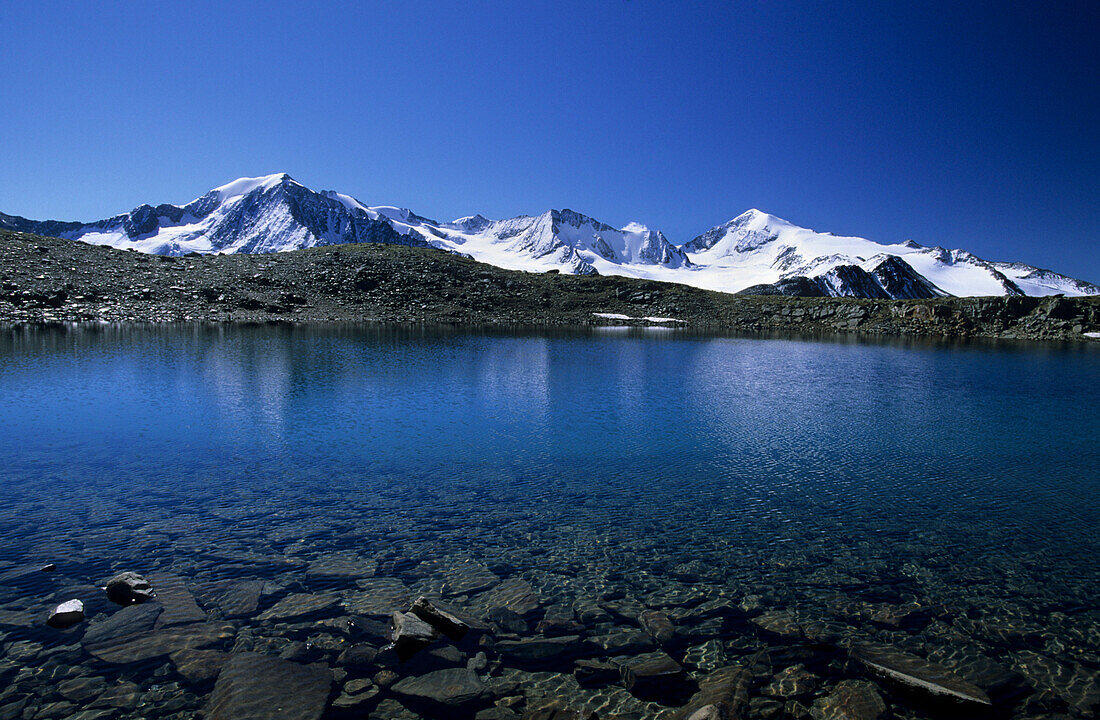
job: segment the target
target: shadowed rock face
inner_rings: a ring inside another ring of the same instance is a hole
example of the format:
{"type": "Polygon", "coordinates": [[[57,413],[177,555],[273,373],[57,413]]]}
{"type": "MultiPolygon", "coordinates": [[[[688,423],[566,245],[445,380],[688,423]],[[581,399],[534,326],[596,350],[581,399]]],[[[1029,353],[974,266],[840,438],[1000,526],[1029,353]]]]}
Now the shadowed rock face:
{"type": "Polygon", "coordinates": [[[331,672],[325,666],[305,666],[275,657],[251,653],[241,653],[234,655],[227,661],[218,678],[206,709],[207,717],[212,720],[316,720],[321,717],[326,705],[332,680],[331,672]]]}

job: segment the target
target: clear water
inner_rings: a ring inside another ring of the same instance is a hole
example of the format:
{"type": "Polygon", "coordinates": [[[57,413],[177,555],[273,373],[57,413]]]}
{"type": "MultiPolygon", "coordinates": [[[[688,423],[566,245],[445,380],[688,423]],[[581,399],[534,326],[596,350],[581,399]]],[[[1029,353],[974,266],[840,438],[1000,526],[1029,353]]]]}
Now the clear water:
{"type": "MultiPolygon", "coordinates": [[[[744,663],[777,639],[755,631],[752,616],[776,610],[937,661],[964,675],[976,654],[1023,678],[996,706],[1003,716],[1090,715],[1100,701],[1100,473],[1100,354],[1094,346],[939,344],[703,337],[677,332],[614,331],[510,334],[415,328],[253,328],[7,330],[0,346],[0,611],[43,613],[52,602],[83,596],[90,614],[82,626],[63,632],[9,620],[0,630],[8,665],[0,667],[0,708],[69,704],[52,717],[67,717],[96,703],[57,695],[57,675],[137,684],[137,706],[111,709],[111,717],[194,716],[210,692],[212,678],[189,684],[166,655],[129,665],[102,662],[80,649],[81,632],[113,611],[87,588],[123,569],[181,577],[210,622],[222,620],[211,585],[257,578],[275,583],[258,612],[288,593],[357,593],[356,578],[309,576],[308,563],[348,552],[377,562],[376,577],[397,579],[413,594],[446,592],[447,566],[474,560],[503,580],[522,578],[537,594],[539,607],[527,613],[531,634],[545,606],[636,602],[675,615],[703,599],[726,598],[741,608],[718,632],[690,631],[672,654],[693,675],[692,642],[719,656],[713,664],[744,663]],[[900,625],[874,619],[875,613],[913,605],[932,610],[900,625]],[[30,574],[25,568],[53,562],[57,572],[30,574]]],[[[250,617],[234,618],[218,649],[251,649],[264,636],[274,653],[307,630],[250,617]]],[[[625,689],[582,696],[628,716],[651,717],[662,705],[633,705],[625,689]]],[[[882,688],[897,717],[930,712],[882,688]]],[[[544,675],[526,677],[523,694],[550,692],[544,675]]],[[[456,608],[478,608],[477,592],[449,596],[456,608]]],[[[821,695],[844,673],[824,665],[821,695]]],[[[336,664],[338,651],[314,649],[314,659],[336,664]]],[[[626,610],[604,624],[630,624],[626,610]]]]}

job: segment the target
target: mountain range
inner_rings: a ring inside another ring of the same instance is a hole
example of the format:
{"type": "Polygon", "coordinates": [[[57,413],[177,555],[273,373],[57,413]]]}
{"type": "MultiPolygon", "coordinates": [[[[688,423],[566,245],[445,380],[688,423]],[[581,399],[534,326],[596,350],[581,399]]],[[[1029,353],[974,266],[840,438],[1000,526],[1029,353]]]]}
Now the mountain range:
{"type": "Polygon", "coordinates": [[[572,210],[549,210],[541,214],[493,221],[477,214],[441,223],[394,206],[367,206],[348,195],[332,191],[313,191],[284,173],[255,178],[243,178],[214,189],[185,205],[142,205],[126,213],[90,223],[34,220],[0,213],[0,228],[164,255],[223,253],[271,253],[339,243],[388,243],[441,249],[504,268],[537,272],[554,271],[577,274],[613,274],[673,282],[719,291],[755,294],[889,298],[1012,295],[1099,295],[1100,286],[1021,263],[986,261],[964,250],[922,246],[911,241],[889,245],[805,229],[754,208],[678,246],[660,232],[634,222],[619,229],[572,210]]]}

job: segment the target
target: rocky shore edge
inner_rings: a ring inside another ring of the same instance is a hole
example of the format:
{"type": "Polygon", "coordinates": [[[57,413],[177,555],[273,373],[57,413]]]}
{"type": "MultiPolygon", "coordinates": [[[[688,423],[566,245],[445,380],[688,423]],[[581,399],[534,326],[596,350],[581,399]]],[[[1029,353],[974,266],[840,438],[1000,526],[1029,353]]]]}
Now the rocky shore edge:
{"type": "Polygon", "coordinates": [[[733,332],[848,333],[878,335],[1100,342],[1100,297],[1001,297],[888,300],[731,295],[677,284],[610,276],[578,276],[505,270],[439,250],[379,244],[338,245],[267,255],[154,256],[24,233],[0,231],[0,324],[225,322],[266,323],[370,322],[468,324],[514,326],[657,326],[733,332]]]}

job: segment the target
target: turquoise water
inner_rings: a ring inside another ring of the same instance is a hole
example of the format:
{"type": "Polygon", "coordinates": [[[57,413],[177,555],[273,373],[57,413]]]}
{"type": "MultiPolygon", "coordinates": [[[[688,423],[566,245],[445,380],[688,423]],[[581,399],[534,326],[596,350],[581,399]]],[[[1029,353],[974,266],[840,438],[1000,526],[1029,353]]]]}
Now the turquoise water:
{"type": "MultiPolygon", "coordinates": [[[[1089,715],[1100,701],[1100,564],[1100,354],[1095,346],[998,345],[706,337],[668,331],[506,334],[428,328],[252,328],[7,330],[0,346],[0,611],[42,611],[123,569],[182,578],[208,621],[223,620],[211,583],[263,579],[278,587],[256,612],[288,593],[333,593],[347,601],[357,578],[308,575],[308,563],[349,552],[378,564],[373,576],[402,583],[411,594],[445,592],[445,567],[460,560],[484,565],[501,581],[523,579],[538,596],[539,606],[524,613],[532,635],[545,606],[631,600],[669,612],[694,604],[660,595],[691,591],[743,605],[710,634],[689,630],[667,651],[693,675],[688,651],[711,640],[723,663],[740,663],[777,640],[753,629],[754,614],[780,611],[834,623],[855,634],[952,667],[959,647],[1022,677],[1002,698],[990,692],[1003,716],[1089,715]],[[899,626],[873,620],[875,612],[914,604],[934,610],[899,626]],[[19,569],[54,562],[58,572],[28,575],[19,569]]],[[[120,666],[80,653],[81,628],[113,612],[109,604],[87,597],[88,621],[65,633],[9,622],[0,632],[15,669],[0,670],[0,686],[23,669],[63,664],[70,675],[136,683],[141,704],[112,713],[188,717],[203,706],[213,680],[186,683],[167,656],[120,666]],[[77,646],[60,660],[51,647],[77,646]]],[[[48,682],[27,674],[0,697],[0,704],[69,702],[73,713],[96,701],[58,698],[48,682]]],[[[293,640],[295,631],[253,617],[234,618],[218,649],[241,649],[241,631],[293,640]]],[[[930,712],[883,687],[887,703],[898,717],[930,712]]],[[[672,700],[638,709],[617,689],[616,709],[648,717],[672,700]]],[[[450,596],[457,607],[478,607],[478,591],[450,596]]],[[[393,712],[384,692],[362,708],[393,712]]],[[[822,668],[822,693],[843,676],[822,668]]],[[[340,666],[335,649],[312,659],[340,666]]]]}

